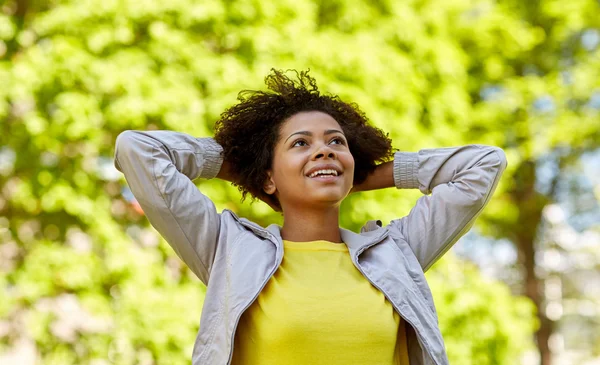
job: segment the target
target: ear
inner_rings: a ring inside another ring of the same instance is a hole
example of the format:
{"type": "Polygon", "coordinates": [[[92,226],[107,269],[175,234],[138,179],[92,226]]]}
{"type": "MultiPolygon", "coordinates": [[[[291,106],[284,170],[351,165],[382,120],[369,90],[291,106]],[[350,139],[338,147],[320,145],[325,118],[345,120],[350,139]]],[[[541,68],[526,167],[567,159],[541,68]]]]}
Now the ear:
{"type": "Polygon", "coordinates": [[[268,170],[270,171],[267,171],[268,176],[263,186],[263,189],[266,194],[270,195],[274,194],[276,190],[276,186],[272,176],[272,171],[268,170]]]}

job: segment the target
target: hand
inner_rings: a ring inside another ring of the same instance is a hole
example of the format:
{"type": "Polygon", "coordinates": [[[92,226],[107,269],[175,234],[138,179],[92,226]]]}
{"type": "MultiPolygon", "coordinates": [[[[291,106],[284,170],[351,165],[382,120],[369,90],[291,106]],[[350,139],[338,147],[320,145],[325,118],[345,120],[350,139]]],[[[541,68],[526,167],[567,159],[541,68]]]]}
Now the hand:
{"type": "Polygon", "coordinates": [[[364,191],[364,187],[365,185],[366,179],[365,182],[361,183],[362,184],[353,185],[353,186],[350,191],[349,194],[351,194],[359,192],[364,191]]]}
{"type": "Polygon", "coordinates": [[[355,186],[351,189],[350,193],[393,187],[395,186],[394,182],[393,171],[393,161],[389,161],[376,166],[373,172],[371,172],[363,182],[355,186]]]}
{"type": "Polygon", "coordinates": [[[224,160],[222,163],[220,170],[216,176],[217,178],[230,182],[234,182],[231,165],[226,161],[224,160]]]}

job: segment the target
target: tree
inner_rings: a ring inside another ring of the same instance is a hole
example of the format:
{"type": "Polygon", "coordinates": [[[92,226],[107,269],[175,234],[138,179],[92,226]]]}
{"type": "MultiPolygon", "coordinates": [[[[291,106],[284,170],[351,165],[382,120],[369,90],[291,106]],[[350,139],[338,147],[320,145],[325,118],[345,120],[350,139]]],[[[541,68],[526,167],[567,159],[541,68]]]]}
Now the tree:
{"type": "MultiPolygon", "coordinates": [[[[197,324],[186,313],[198,313],[201,300],[196,283],[163,241],[159,241],[129,199],[119,175],[111,167],[115,136],[124,129],[167,128],[199,135],[210,135],[215,120],[241,89],[257,89],[270,67],[304,69],[310,66],[322,89],[358,103],[376,125],[389,132],[397,147],[404,150],[477,142],[503,146],[509,155],[509,170],[485,216],[487,233],[501,235],[503,225],[525,219],[532,228],[539,222],[513,191],[531,188],[526,161],[534,161],[558,146],[595,147],[593,115],[583,106],[597,85],[587,79],[595,72],[591,60],[571,66],[581,108],[574,112],[566,108],[546,112],[547,94],[561,100],[572,86],[557,83],[558,62],[548,64],[544,75],[531,75],[528,60],[542,50],[556,57],[562,48],[545,46],[549,34],[570,34],[570,30],[542,29],[513,3],[485,1],[291,1],[110,1],[88,0],[39,3],[17,2],[0,17],[0,38],[6,50],[0,64],[0,77],[8,86],[0,90],[0,121],[3,130],[1,179],[2,266],[0,284],[9,301],[0,305],[0,314],[13,328],[25,328],[46,363],[88,363],[109,356],[110,361],[126,365],[139,358],[160,363],[187,362],[197,324]],[[82,320],[69,322],[60,310],[67,307],[82,320]],[[576,119],[584,133],[575,136],[569,127],[576,119]]],[[[498,284],[486,286],[471,267],[460,270],[461,280],[453,290],[439,283],[458,272],[450,258],[432,269],[431,278],[450,357],[459,363],[514,364],[526,344],[524,337],[506,336],[505,319],[528,334],[533,325],[526,302],[514,298],[498,284]],[[502,304],[501,311],[484,306],[490,297],[502,304]],[[468,321],[475,313],[488,321],[468,321]],[[472,300],[472,306],[462,309],[463,300],[472,300]],[[461,336],[447,329],[462,328],[461,336]]],[[[385,221],[407,213],[419,193],[402,191],[376,191],[349,197],[341,225],[355,229],[376,213],[385,221]]],[[[229,208],[262,224],[282,219],[263,204],[240,204],[237,190],[214,180],[198,184],[222,208],[229,208]]],[[[592,25],[592,0],[576,13],[591,15],[581,26],[592,25]]],[[[17,339],[3,336],[4,347],[17,339]]]]}
{"type": "Polygon", "coordinates": [[[510,239],[517,246],[520,262],[524,269],[524,292],[536,304],[541,325],[536,337],[543,365],[551,365],[551,351],[548,341],[554,330],[554,323],[546,314],[542,279],[536,272],[536,251],[544,246],[539,237],[543,227],[543,210],[550,204],[557,201],[556,188],[559,179],[577,160],[583,153],[600,147],[600,127],[596,121],[600,107],[594,103],[600,85],[599,72],[598,41],[593,40],[598,33],[600,22],[595,15],[600,9],[596,1],[576,1],[568,4],[570,8],[567,12],[554,1],[515,2],[506,0],[502,5],[523,19],[537,35],[537,41],[511,62],[511,72],[503,75],[501,82],[495,84],[490,102],[497,103],[499,115],[496,120],[515,127],[507,129],[506,138],[503,144],[512,152],[510,178],[502,196],[499,200],[504,202],[500,209],[513,214],[490,214],[490,227],[494,235],[510,239]],[[544,189],[537,188],[539,167],[549,159],[553,160],[557,167],[556,172],[544,189]]]}

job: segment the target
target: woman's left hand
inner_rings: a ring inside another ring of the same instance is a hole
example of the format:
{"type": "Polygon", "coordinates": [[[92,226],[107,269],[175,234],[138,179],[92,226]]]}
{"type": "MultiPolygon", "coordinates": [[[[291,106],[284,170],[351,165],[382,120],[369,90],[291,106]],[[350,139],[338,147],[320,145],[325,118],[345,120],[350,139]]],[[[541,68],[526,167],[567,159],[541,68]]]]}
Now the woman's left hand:
{"type": "Polygon", "coordinates": [[[357,192],[364,191],[381,189],[385,188],[394,187],[393,166],[393,161],[389,161],[381,164],[377,166],[373,172],[369,174],[365,180],[361,183],[353,186],[350,192],[350,194],[357,192]]]}

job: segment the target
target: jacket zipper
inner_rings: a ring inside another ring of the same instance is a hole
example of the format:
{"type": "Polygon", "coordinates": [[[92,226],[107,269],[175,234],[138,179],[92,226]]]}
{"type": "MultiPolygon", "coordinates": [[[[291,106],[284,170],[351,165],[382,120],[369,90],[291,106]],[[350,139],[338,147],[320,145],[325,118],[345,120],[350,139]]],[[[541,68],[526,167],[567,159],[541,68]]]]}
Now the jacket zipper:
{"type": "MultiPolygon", "coordinates": [[[[270,279],[279,267],[283,258],[282,254],[281,257],[277,262],[265,281],[262,284],[260,288],[256,294],[250,302],[245,306],[237,317],[236,322],[234,326],[231,338],[231,347],[230,351],[229,358],[227,365],[231,364],[233,354],[234,346],[235,336],[240,319],[244,312],[252,305],[264,288],[270,279]]],[[[273,242],[276,240],[270,240],[273,242]]]]}
{"type": "MultiPolygon", "coordinates": [[[[391,303],[394,308],[405,321],[411,325],[421,342],[424,346],[431,360],[437,365],[440,365],[437,361],[432,355],[428,345],[417,329],[417,328],[412,321],[408,320],[396,305],[389,297],[387,293],[380,287],[373,282],[363,271],[358,263],[358,256],[367,249],[373,246],[380,241],[376,241],[366,246],[358,252],[357,251],[355,265],[364,277],[376,288],[382,293],[383,293],[387,300],[391,303]]],[[[383,239],[384,237],[380,237],[383,239]]]]}

